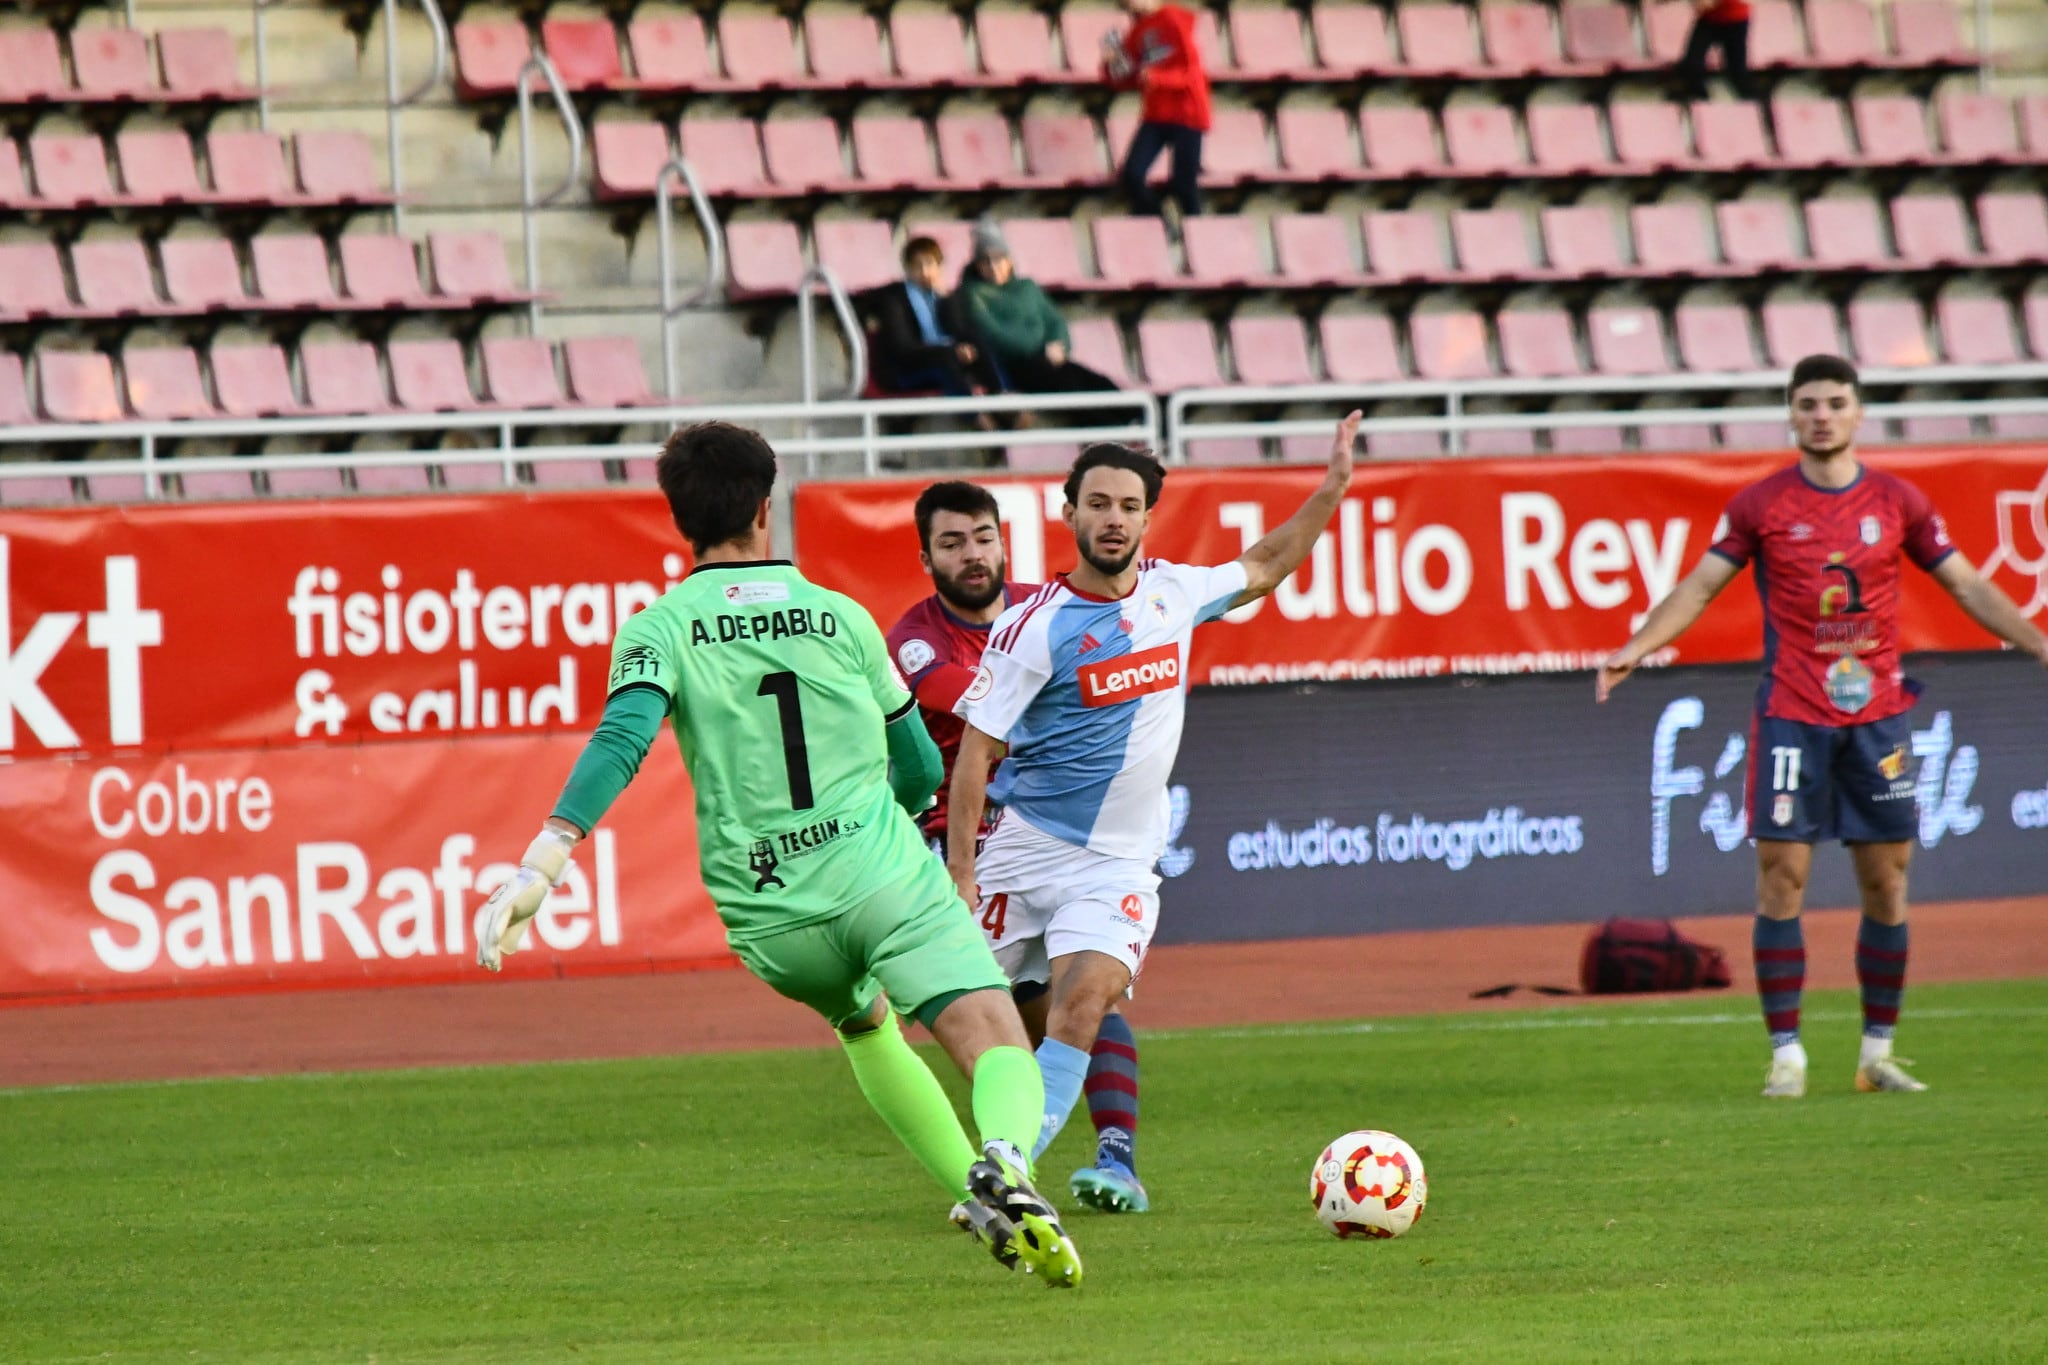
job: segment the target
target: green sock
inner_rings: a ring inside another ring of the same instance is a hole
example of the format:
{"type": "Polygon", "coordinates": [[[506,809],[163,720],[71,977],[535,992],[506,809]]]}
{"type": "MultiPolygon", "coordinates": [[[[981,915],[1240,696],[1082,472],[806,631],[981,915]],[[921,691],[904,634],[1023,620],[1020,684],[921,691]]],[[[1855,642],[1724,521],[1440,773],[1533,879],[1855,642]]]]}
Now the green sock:
{"type": "Polygon", "coordinates": [[[904,1039],[893,1012],[886,1015],[882,1026],[868,1033],[839,1037],[863,1094],[892,1132],[955,1199],[965,1193],[968,1169],[978,1157],[939,1081],[904,1039]]]}
{"type": "Polygon", "coordinates": [[[1042,1124],[1045,1106],[1043,1077],[1034,1054],[1016,1046],[998,1046],[983,1053],[975,1063],[972,1092],[972,1109],[983,1142],[998,1139],[1007,1140],[1029,1161],[1042,1124]]]}

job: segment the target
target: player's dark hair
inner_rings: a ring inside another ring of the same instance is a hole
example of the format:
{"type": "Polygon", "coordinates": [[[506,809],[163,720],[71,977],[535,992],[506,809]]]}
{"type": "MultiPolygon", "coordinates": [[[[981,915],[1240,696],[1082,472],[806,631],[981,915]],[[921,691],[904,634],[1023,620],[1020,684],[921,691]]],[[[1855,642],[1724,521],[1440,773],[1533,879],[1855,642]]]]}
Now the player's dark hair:
{"type": "Polygon", "coordinates": [[[1853,364],[1844,358],[1829,354],[1814,354],[1803,358],[1794,366],[1787,388],[1787,403],[1800,387],[1812,382],[1835,382],[1848,386],[1860,402],[1861,396],[1859,376],[1853,364]]]}
{"type": "Polygon", "coordinates": [[[1128,470],[1139,476],[1145,488],[1145,504],[1148,509],[1155,505],[1160,495],[1166,473],[1165,468],[1151,452],[1141,447],[1112,443],[1098,443],[1086,447],[1075,460],[1064,483],[1064,495],[1068,504],[1078,506],[1078,497],[1084,477],[1092,469],[1104,467],[1128,470]]]}
{"type": "Polygon", "coordinates": [[[941,511],[972,517],[986,516],[999,524],[1000,520],[997,501],[987,489],[967,481],[951,480],[932,484],[920,494],[915,504],[914,513],[921,546],[928,553],[930,548],[934,515],[941,511]]]}
{"type": "Polygon", "coordinates": [[[913,266],[918,260],[927,257],[943,263],[944,255],[942,247],[936,239],[928,236],[918,236],[910,239],[905,245],[901,254],[901,261],[906,270],[913,266]]]}
{"type": "Polygon", "coordinates": [[[664,445],[656,465],[656,479],[670,506],[674,523],[696,553],[741,537],[754,521],[761,501],[770,494],[777,475],[776,454],[758,432],[726,422],[703,422],[676,430],[664,445]]]}

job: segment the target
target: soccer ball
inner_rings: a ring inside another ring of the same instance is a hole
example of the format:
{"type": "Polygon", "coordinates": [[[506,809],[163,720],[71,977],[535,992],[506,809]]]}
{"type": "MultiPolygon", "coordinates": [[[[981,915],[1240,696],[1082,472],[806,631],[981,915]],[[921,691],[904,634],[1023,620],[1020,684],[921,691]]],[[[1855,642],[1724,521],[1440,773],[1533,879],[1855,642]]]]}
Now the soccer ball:
{"type": "Polygon", "coordinates": [[[1419,1220],[1427,1200],[1428,1187],[1422,1159],[1408,1143],[1388,1132],[1362,1129],[1345,1134],[1323,1150],[1311,1172],[1310,1188],[1317,1216],[1324,1226],[1341,1238],[1353,1237],[1390,1238],[1403,1234],[1419,1220]]]}

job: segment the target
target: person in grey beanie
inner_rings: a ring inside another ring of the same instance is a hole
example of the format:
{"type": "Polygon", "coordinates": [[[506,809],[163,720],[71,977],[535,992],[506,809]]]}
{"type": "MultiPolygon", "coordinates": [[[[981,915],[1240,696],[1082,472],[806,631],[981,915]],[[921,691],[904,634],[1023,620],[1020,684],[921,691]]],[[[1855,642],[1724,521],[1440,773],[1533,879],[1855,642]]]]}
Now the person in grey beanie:
{"type": "MultiPolygon", "coordinates": [[[[968,271],[963,275],[954,300],[964,321],[984,350],[993,358],[1007,391],[1034,393],[1116,391],[1117,385],[1105,376],[1074,361],[1070,353],[1071,337],[1064,319],[1039,284],[1018,275],[999,224],[985,216],[976,223],[972,235],[973,257],[968,271]]],[[[1110,415],[1078,414],[1091,424],[1122,421],[1113,411],[1110,415]]]]}

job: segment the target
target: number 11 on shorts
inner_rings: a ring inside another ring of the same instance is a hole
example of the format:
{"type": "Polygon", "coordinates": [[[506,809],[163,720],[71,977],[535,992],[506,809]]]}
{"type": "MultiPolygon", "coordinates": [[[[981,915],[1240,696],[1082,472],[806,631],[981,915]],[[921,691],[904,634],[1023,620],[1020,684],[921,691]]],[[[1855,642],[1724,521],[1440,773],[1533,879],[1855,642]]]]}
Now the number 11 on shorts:
{"type": "Polygon", "coordinates": [[[1800,787],[1802,751],[1798,746],[1777,746],[1772,748],[1773,772],[1772,790],[1779,792],[1794,792],[1800,787]]]}

